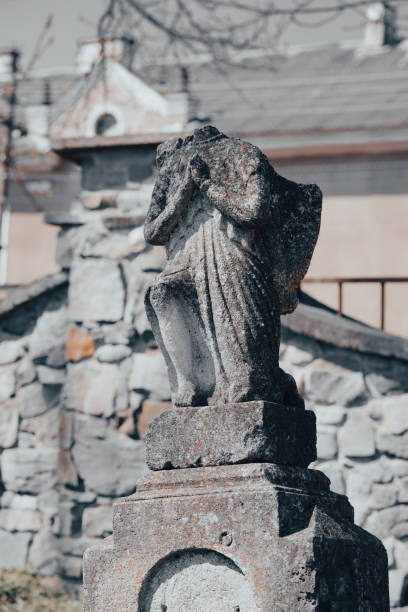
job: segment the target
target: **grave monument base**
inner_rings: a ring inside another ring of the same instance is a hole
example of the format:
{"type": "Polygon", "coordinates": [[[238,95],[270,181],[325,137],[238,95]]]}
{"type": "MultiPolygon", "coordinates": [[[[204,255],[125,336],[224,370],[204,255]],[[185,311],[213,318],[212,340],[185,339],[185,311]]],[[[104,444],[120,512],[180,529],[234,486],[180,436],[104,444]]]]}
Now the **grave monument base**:
{"type": "Polygon", "coordinates": [[[389,612],[387,557],[380,540],[353,524],[353,510],[346,497],[330,492],[328,479],[319,471],[266,463],[248,463],[222,466],[167,470],[151,472],[138,484],[136,493],[114,504],[113,536],[86,551],[84,559],[84,612],[271,612],[296,611],[389,612]]]}

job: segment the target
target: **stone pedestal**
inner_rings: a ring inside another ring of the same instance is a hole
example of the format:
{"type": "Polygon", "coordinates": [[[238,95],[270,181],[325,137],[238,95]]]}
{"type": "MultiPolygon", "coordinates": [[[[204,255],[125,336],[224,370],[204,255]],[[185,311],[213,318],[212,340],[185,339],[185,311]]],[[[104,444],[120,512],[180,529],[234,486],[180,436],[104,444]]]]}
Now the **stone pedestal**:
{"type": "Polygon", "coordinates": [[[387,557],[382,544],[373,536],[353,524],[353,509],[346,497],[329,492],[329,480],[320,471],[261,463],[150,472],[137,486],[137,492],[114,505],[113,537],[87,551],[84,558],[85,612],[267,612],[316,610],[351,612],[388,612],[387,557]]]}

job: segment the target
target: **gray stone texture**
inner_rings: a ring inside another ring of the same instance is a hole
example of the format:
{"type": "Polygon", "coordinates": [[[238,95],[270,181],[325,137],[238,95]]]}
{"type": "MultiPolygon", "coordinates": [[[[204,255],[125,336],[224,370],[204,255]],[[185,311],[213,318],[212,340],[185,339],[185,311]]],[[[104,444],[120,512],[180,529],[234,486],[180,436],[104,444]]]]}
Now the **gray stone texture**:
{"type": "Polygon", "coordinates": [[[89,359],[85,363],[71,364],[68,365],[67,377],[64,392],[64,404],[66,408],[90,415],[99,415],[109,417],[114,413],[114,407],[115,391],[119,372],[115,364],[100,363],[95,359],[89,359]]]}
{"type": "Polygon", "coordinates": [[[136,353],[133,356],[132,369],[129,380],[129,389],[144,390],[148,391],[152,399],[163,400],[169,399],[171,394],[167,375],[165,369],[163,356],[158,352],[151,352],[146,354],[136,353]]]}
{"type": "Polygon", "coordinates": [[[82,523],[83,533],[88,537],[107,537],[112,531],[112,510],[111,506],[102,505],[98,507],[86,508],[83,514],[82,523]]]}
{"type": "Polygon", "coordinates": [[[146,458],[148,466],[154,470],[231,464],[236,463],[267,461],[274,463],[307,467],[316,457],[315,418],[312,412],[267,402],[247,402],[239,404],[209,406],[198,408],[174,408],[163,413],[151,421],[146,438],[146,458]]]}
{"type": "Polygon", "coordinates": [[[147,291],[145,300],[147,313],[156,340],[166,360],[174,405],[179,406],[223,405],[254,400],[269,401],[287,405],[303,405],[294,381],[279,368],[280,315],[295,310],[298,288],[307,271],[320,228],[322,194],[318,186],[297,184],[278,175],[258,148],[241,140],[227,137],[212,126],[205,126],[184,139],[169,139],[157,148],[157,176],[145,225],[145,240],[154,245],[166,245],[167,263],[147,291]]]}
{"type": "Polygon", "coordinates": [[[53,448],[14,448],[12,449],[7,449],[3,452],[1,461],[2,479],[6,489],[18,492],[28,492],[39,493],[44,490],[53,488],[56,484],[57,480],[57,474],[56,474],[58,450],[53,448]]]}
{"type": "Polygon", "coordinates": [[[74,321],[99,321],[114,322],[120,320],[123,313],[125,292],[121,276],[120,266],[115,262],[106,260],[85,259],[73,261],[71,268],[69,291],[69,316],[74,321]]]}
{"type": "Polygon", "coordinates": [[[32,358],[35,359],[42,357],[47,357],[50,352],[59,344],[65,344],[68,331],[68,309],[65,307],[55,311],[44,312],[37,322],[29,341],[29,351],[32,358]]]}
{"type": "Polygon", "coordinates": [[[319,403],[328,404],[337,404],[341,406],[350,406],[365,399],[366,391],[363,375],[359,372],[341,372],[327,364],[320,364],[315,362],[306,370],[305,383],[305,390],[310,399],[319,403]]]}
{"type": "Polygon", "coordinates": [[[8,364],[17,361],[20,356],[22,352],[21,341],[19,340],[11,340],[7,341],[3,341],[0,345],[0,365],[8,364]]]}
{"type": "Polygon", "coordinates": [[[26,564],[28,552],[28,548],[32,538],[32,534],[28,533],[10,533],[1,529],[0,530],[0,568],[10,570],[12,569],[23,570],[26,564]]]}
{"type": "Polygon", "coordinates": [[[6,400],[14,395],[16,387],[16,379],[15,370],[10,368],[9,366],[0,367],[0,400],[6,400]]]}
{"type": "Polygon", "coordinates": [[[60,556],[58,548],[58,541],[54,534],[48,528],[42,528],[34,538],[29,554],[28,561],[35,573],[41,576],[54,576],[58,574],[59,568],[59,560],[60,556]]]}
{"type": "Polygon", "coordinates": [[[16,442],[18,433],[19,417],[18,405],[16,399],[12,399],[4,401],[0,407],[0,448],[9,448],[14,446],[16,442]]]}
{"type": "Polygon", "coordinates": [[[144,444],[140,441],[131,439],[119,432],[110,430],[97,419],[91,420],[78,417],[75,420],[75,440],[72,452],[73,459],[80,475],[88,488],[100,495],[118,496],[127,494],[135,488],[137,477],[146,472],[144,444]]]}
{"type": "Polygon", "coordinates": [[[84,558],[84,612],[150,610],[219,610],[213,597],[218,594],[226,610],[365,610],[388,612],[387,552],[377,539],[353,524],[351,507],[345,498],[329,492],[327,479],[319,472],[265,464],[249,464],[156,472],[140,482],[134,495],[114,505],[113,537],[87,551],[84,558]]]}

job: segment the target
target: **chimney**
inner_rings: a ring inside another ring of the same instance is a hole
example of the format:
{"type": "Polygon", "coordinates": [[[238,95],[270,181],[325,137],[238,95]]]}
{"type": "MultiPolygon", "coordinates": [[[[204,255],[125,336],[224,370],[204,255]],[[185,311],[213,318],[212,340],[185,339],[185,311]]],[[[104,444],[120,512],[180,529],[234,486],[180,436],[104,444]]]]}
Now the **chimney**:
{"type": "Polygon", "coordinates": [[[77,68],[80,73],[85,74],[90,72],[92,68],[102,56],[105,58],[110,58],[122,64],[127,68],[131,68],[135,52],[136,45],[133,39],[125,37],[119,38],[108,38],[86,41],[80,43],[76,59],[77,68]]]}
{"type": "Polygon", "coordinates": [[[401,40],[397,37],[396,28],[396,9],[385,0],[382,2],[375,2],[367,7],[366,14],[368,20],[365,31],[364,46],[373,49],[382,47],[385,45],[397,45],[401,40]]]}

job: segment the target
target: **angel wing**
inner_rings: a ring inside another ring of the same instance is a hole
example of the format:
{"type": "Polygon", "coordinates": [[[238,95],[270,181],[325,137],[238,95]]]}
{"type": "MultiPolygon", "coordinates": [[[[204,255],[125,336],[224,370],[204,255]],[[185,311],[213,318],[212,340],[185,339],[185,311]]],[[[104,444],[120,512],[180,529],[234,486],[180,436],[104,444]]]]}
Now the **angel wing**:
{"type": "Polygon", "coordinates": [[[278,216],[278,231],[276,225],[276,219],[270,231],[271,248],[274,252],[274,259],[273,274],[275,286],[279,295],[281,304],[281,314],[291,313],[296,307],[298,302],[298,288],[308,269],[318,237],[320,228],[322,201],[322,193],[318,186],[313,184],[298,184],[290,181],[280,176],[271,168],[272,172],[271,181],[271,197],[278,216]]]}

